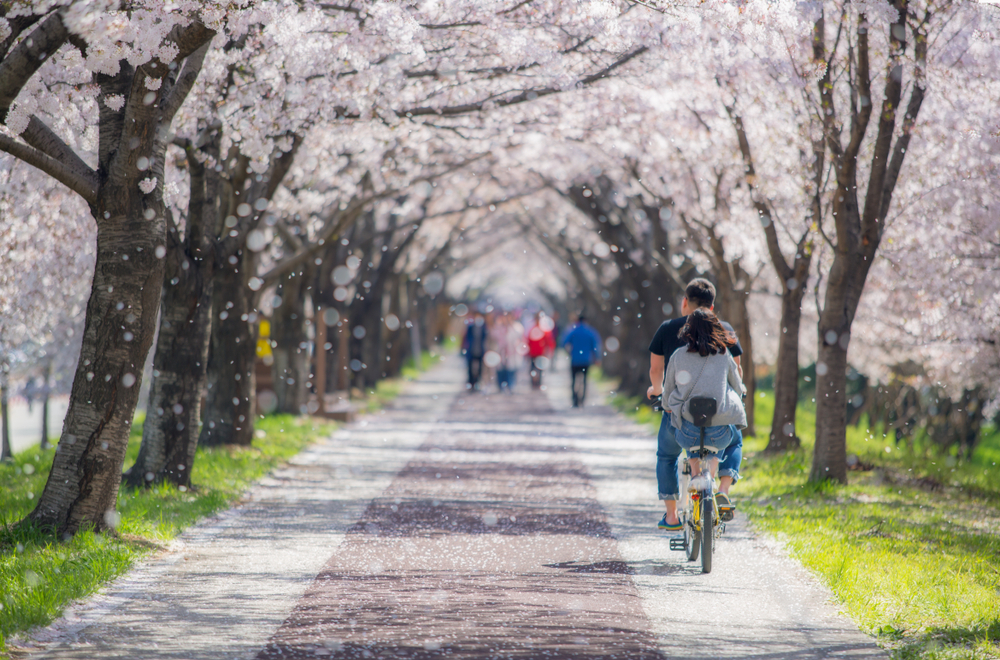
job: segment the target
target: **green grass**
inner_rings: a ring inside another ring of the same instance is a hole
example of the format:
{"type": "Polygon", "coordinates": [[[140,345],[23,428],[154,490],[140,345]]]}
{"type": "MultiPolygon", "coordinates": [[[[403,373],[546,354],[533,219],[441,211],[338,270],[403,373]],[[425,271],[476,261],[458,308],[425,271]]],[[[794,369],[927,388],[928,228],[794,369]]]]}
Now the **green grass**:
{"type": "MultiPolygon", "coordinates": [[[[994,463],[1000,459],[1000,433],[990,428],[970,461],[924,445],[900,446],[864,424],[848,428],[847,447],[869,469],[851,472],[849,486],[807,484],[814,438],[815,412],[808,406],[799,406],[796,429],[803,441],[802,449],[777,456],[763,455],[774,405],[771,392],[757,393],[757,436],[745,440],[743,479],[733,492],[741,509],[756,528],[781,540],[791,553],[828,585],[846,612],[897,659],[1000,658],[1000,488],[994,463]]],[[[635,412],[635,400],[617,399],[618,406],[654,426],[660,419],[645,407],[635,412]]]]}
{"type": "MultiPolygon", "coordinates": [[[[0,611],[0,656],[4,656],[7,640],[14,633],[52,622],[70,601],[88,595],[107,582],[127,571],[138,559],[157,550],[197,520],[234,504],[258,479],[320,437],[331,433],[336,426],[315,419],[282,415],[259,419],[253,447],[199,449],[191,477],[196,489],[184,492],[166,484],[143,491],[121,490],[118,503],[120,519],[116,535],[99,535],[85,530],[64,544],[48,534],[29,529],[8,530],[7,524],[14,523],[31,511],[45,483],[55,450],[29,450],[16,455],[13,462],[0,464],[0,526],[0,611]]],[[[141,418],[133,424],[126,465],[133,463],[138,452],[141,430],[141,418]]]]}

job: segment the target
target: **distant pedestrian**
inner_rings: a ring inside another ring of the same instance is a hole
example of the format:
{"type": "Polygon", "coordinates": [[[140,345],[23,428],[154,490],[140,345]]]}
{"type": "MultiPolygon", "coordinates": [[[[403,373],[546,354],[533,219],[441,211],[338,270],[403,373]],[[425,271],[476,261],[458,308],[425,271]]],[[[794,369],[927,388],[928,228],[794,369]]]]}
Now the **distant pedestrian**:
{"type": "Polygon", "coordinates": [[[516,371],[523,355],[523,326],[511,315],[506,313],[499,317],[491,332],[491,337],[496,344],[496,348],[500,361],[496,369],[498,385],[501,391],[511,392],[515,382],[516,371]]]}
{"type": "Polygon", "coordinates": [[[586,395],[587,375],[589,367],[600,361],[601,351],[601,337],[594,328],[587,324],[585,315],[580,314],[577,323],[568,330],[563,340],[563,345],[569,353],[571,370],[572,386],[572,407],[578,407],[582,405],[586,395]]]}
{"type": "Polygon", "coordinates": [[[550,367],[552,356],[556,347],[556,341],[553,332],[554,324],[551,318],[540,311],[536,313],[534,325],[529,329],[527,336],[528,354],[530,361],[530,373],[533,389],[540,389],[541,385],[543,372],[550,367]]]}
{"type": "Polygon", "coordinates": [[[467,325],[462,347],[463,352],[466,357],[468,368],[468,378],[467,389],[474,390],[479,389],[479,382],[482,376],[483,368],[483,358],[485,354],[488,335],[488,327],[484,316],[477,312],[472,321],[467,325]]]}

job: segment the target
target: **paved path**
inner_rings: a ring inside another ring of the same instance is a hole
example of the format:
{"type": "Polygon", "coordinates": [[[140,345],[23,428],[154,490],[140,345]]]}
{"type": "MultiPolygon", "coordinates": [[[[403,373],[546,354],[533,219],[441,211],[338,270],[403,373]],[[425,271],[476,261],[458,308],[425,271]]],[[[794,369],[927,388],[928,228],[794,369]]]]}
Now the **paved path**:
{"type": "Polygon", "coordinates": [[[245,505],[190,530],[171,548],[43,632],[18,657],[47,658],[242,659],[315,658],[871,658],[886,657],[828,602],[828,596],[802,569],[769,544],[753,537],[738,519],[720,543],[713,573],[706,576],[669,548],[665,536],[654,528],[659,512],[652,472],[654,438],[603,405],[571,410],[566,374],[552,374],[545,393],[522,390],[511,396],[462,393],[460,366],[452,359],[411,385],[392,410],[362,420],[309,450],[259,485],[245,505]]]}

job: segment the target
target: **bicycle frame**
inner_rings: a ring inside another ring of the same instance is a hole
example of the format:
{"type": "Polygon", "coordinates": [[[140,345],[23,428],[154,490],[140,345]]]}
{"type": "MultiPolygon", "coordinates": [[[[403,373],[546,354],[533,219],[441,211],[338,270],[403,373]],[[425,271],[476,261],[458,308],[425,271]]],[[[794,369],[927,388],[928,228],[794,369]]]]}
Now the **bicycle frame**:
{"type": "MultiPolygon", "coordinates": [[[[710,453],[705,446],[705,429],[714,414],[716,403],[714,399],[691,399],[699,404],[699,410],[693,413],[696,417],[696,425],[700,427],[700,442],[697,450],[688,450],[681,467],[678,513],[683,529],[683,538],[671,538],[670,550],[684,550],[689,561],[696,561],[701,554],[703,574],[711,572],[714,541],[724,530],[715,496],[715,480],[712,473],[711,460],[706,456],[710,453]],[[698,458],[700,467],[699,475],[692,475],[691,458],[698,458]],[[698,480],[692,489],[692,479],[698,480]]],[[[654,407],[664,412],[660,401],[654,401],[654,407]]]]}

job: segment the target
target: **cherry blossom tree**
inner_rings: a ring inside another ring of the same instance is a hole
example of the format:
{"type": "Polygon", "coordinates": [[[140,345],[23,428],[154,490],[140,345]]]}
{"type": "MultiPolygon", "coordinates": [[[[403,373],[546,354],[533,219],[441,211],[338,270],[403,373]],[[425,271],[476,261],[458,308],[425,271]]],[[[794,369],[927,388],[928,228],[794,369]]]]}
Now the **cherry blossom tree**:
{"type": "Polygon", "coordinates": [[[73,534],[82,526],[107,528],[106,512],[114,508],[142,366],[153,338],[162,276],[166,210],[162,200],[163,165],[170,123],[192,87],[212,38],[221,30],[240,29],[227,23],[229,5],[178,3],[167,8],[158,3],[138,4],[131,13],[113,11],[102,3],[15,3],[4,7],[0,53],[0,118],[7,132],[0,136],[0,148],[53,177],[87,202],[97,226],[97,252],[92,293],[87,309],[81,354],[62,436],[48,483],[30,520],[64,534],[73,534]]]}
{"type": "Polygon", "coordinates": [[[833,167],[836,184],[832,192],[831,210],[833,258],[828,271],[818,327],[819,351],[817,366],[817,429],[811,479],[846,481],[846,371],[852,324],[869,273],[881,243],[894,196],[925,96],[936,76],[929,71],[955,59],[949,47],[941,47],[945,61],[929,58],[931,44],[970,36],[968,22],[976,19],[971,14],[952,16],[961,9],[946,3],[919,3],[895,2],[879,11],[855,11],[855,7],[830,7],[833,24],[828,29],[825,6],[814,22],[813,47],[815,61],[828,62],[818,79],[816,112],[823,125],[823,135],[833,167]],[[868,135],[876,102],[880,104],[873,135],[868,135]],[[841,42],[835,37],[837,31],[845,37],[841,42]],[[881,79],[873,75],[881,69],[881,79]]]}

